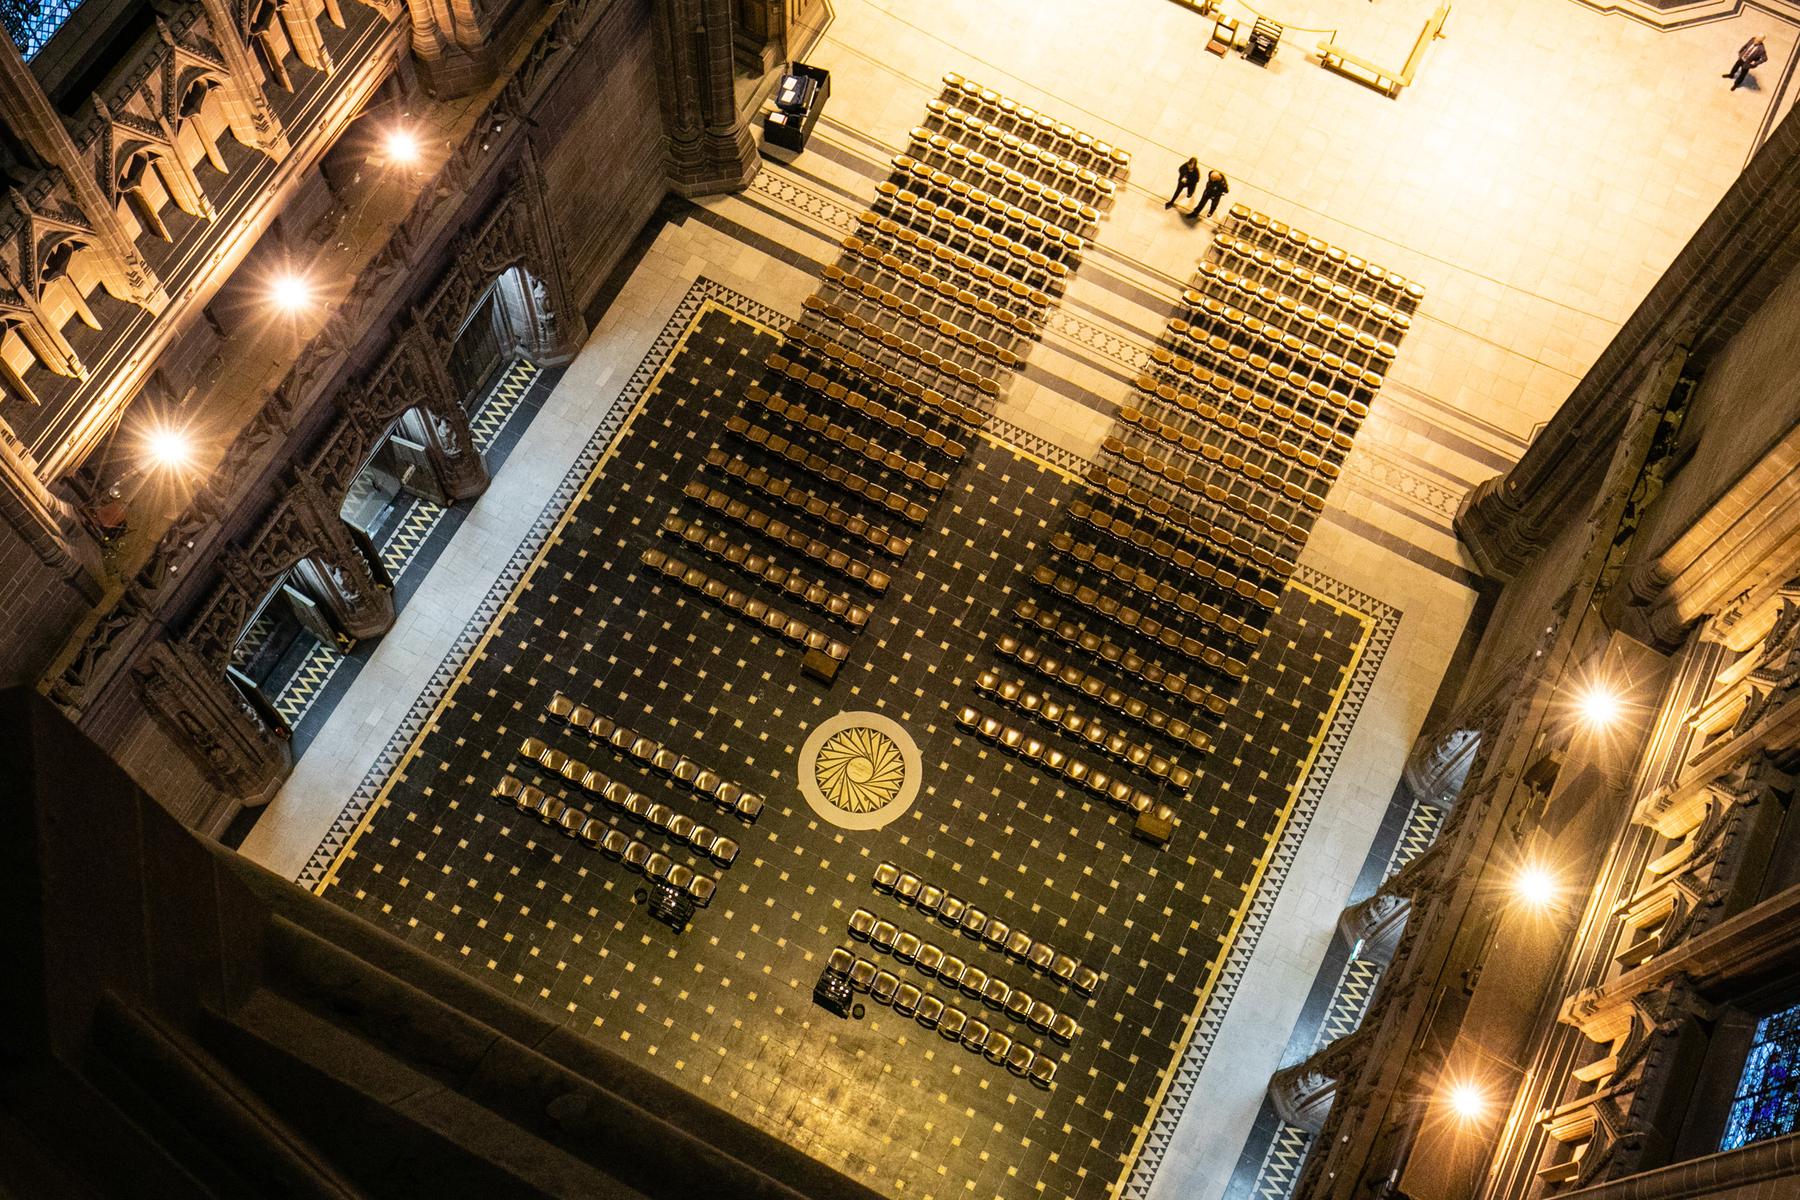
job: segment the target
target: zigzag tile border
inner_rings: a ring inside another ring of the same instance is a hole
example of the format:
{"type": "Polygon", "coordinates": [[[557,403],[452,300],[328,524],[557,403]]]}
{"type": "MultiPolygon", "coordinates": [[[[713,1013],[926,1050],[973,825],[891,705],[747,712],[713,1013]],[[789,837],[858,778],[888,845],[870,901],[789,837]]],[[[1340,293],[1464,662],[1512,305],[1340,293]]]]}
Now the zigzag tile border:
{"type": "Polygon", "coordinates": [[[1130,1200],[1145,1200],[1170,1145],[1182,1113],[1191,1098],[1229,1008],[1346,743],[1398,627],[1402,611],[1303,564],[1294,576],[1315,590],[1375,620],[1368,645],[1360,659],[1288,821],[1215,986],[1205,1004],[1141,1150],[1120,1194],[1130,1200]]]}
{"type": "MultiPolygon", "coordinates": [[[[601,454],[607,448],[701,305],[710,298],[774,328],[786,324],[785,314],[703,277],[686,293],[583,450],[431,676],[295,881],[310,889],[317,886],[480,637],[601,454]]],[[[1146,1195],[1251,955],[1397,627],[1401,612],[1329,576],[1303,566],[1296,576],[1318,592],[1375,618],[1375,626],[1260,886],[1143,1147],[1123,1194],[1139,1199],[1146,1195]]],[[[1083,459],[1001,419],[988,426],[1000,438],[1065,470],[1076,470],[1083,459]]]]}
{"type": "Polygon", "coordinates": [[[1271,1142],[1270,1148],[1259,1169],[1252,1191],[1252,1200],[1288,1200],[1296,1184],[1312,1141],[1312,1135],[1295,1127],[1283,1124],[1271,1142]]]}

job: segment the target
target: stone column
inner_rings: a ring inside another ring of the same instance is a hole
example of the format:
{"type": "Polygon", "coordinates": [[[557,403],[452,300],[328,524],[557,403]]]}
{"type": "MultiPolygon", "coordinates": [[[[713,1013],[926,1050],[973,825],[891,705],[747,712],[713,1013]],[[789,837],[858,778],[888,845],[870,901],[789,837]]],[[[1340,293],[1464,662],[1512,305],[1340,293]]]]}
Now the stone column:
{"type": "Polygon", "coordinates": [[[286,730],[270,727],[257,717],[222,672],[212,668],[184,643],[163,643],[155,645],[135,673],[148,710],[173,741],[185,751],[219,790],[252,806],[271,799],[293,767],[286,730]]]}
{"type": "Polygon", "coordinates": [[[44,565],[76,589],[88,603],[97,603],[103,593],[103,572],[96,547],[83,531],[77,513],[44,486],[29,452],[13,435],[10,428],[0,420],[0,515],[44,565]]]}
{"type": "Polygon", "coordinates": [[[160,314],[169,299],[156,275],[125,230],[89,164],[9,36],[0,27],[0,111],[5,113],[8,127],[39,159],[57,169],[93,235],[93,248],[97,251],[102,284],[112,296],[160,314]]]}
{"type": "Polygon", "coordinates": [[[414,374],[424,385],[416,427],[426,436],[425,444],[432,459],[441,488],[447,501],[453,503],[482,495],[492,481],[481,453],[476,445],[468,416],[449,376],[442,354],[433,353],[433,342],[422,325],[415,325],[409,334],[407,352],[414,365],[414,374]]]}
{"type": "MultiPolygon", "coordinates": [[[[225,0],[200,0],[207,24],[228,69],[223,91],[226,117],[238,142],[261,151],[276,161],[284,160],[290,148],[285,132],[261,87],[263,76],[234,18],[231,5],[225,0]]],[[[173,35],[159,17],[159,29],[165,41],[173,45],[173,35]]]]}
{"type": "Polygon", "coordinates": [[[362,550],[339,515],[339,504],[307,473],[298,471],[286,499],[297,525],[315,546],[308,558],[319,568],[312,582],[344,633],[355,639],[378,637],[393,627],[395,611],[391,589],[376,578],[362,550]]]}
{"type": "Polygon", "coordinates": [[[655,19],[658,59],[658,77],[664,120],[667,173],[671,189],[690,198],[736,190],[745,186],[761,166],[751,132],[736,107],[732,37],[732,0],[657,0],[655,19]]]}
{"type": "Polygon", "coordinates": [[[493,31],[475,0],[412,0],[406,5],[412,21],[412,49],[419,66],[419,73],[427,93],[441,100],[473,92],[494,78],[489,44],[493,31]]]}

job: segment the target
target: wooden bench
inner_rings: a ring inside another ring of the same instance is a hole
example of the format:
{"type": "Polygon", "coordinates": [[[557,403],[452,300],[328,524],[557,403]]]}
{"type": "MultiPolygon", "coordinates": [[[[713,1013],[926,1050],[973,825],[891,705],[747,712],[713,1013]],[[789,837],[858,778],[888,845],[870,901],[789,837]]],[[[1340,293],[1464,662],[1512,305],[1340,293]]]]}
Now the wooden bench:
{"type": "Polygon", "coordinates": [[[1392,98],[1403,88],[1410,85],[1430,43],[1444,36],[1442,30],[1451,7],[1448,2],[1439,4],[1425,23],[1401,70],[1397,72],[1350,53],[1331,40],[1320,42],[1316,48],[1324,67],[1369,86],[1392,98]]]}

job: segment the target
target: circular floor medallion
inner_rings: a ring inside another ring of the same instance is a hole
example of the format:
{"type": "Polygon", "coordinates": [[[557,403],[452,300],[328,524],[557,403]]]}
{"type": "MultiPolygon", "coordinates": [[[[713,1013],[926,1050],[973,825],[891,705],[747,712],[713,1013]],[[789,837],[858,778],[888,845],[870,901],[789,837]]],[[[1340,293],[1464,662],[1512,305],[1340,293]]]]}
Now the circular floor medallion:
{"type": "Polygon", "coordinates": [[[920,758],[915,742],[900,724],[874,712],[843,712],[829,718],[810,733],[800,753],[800,790],[818,816],[841,828],[863,830],[881,828],[896,819],[910,807],[919,788],[920,758]]]}

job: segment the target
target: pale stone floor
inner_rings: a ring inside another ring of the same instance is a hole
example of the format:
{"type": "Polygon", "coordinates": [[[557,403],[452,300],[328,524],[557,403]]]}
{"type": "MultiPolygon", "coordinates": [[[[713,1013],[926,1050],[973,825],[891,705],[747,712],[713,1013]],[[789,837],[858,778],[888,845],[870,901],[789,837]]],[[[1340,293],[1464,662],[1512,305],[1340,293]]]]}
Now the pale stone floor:
{"type": "MultiPolygon", "coordinates": [[[[300,874],[695,279],[707,277],[785,312],[795,312],[824,262],[948,69],[960,72],[1133,151],[1132,179],[1001,415],[1079,453],[1095,446],[1210,232],[1161,207],[1177,163],[1191,152],[1232,179],[1231,196],[1421,281],[1428,294],[1304,561],[1402,612],[1397,633],[1229,1010],[1151,1195],[1214,1198],[1222,1193],[1420,723],[1475,599],[1448,521],[1462,492],[1518,455],[1736,175],[1766,124],[1792,101],[1780,93],[1796,31],[1763,13],[1667,34],[1563,0],[1495,0],[1457,5],[1414,86],[1394,101],[1320,69],[1307,54],[1320,35],[1291,29],[1270,69],[1202,51],[1209,23],[1170,0],[1116,0],[1101,7],[1022,0],[835,0],[836,18],[810,60],[833,71],[833,95],[812,149],[789,167],[771,162],[746,194],[712,201],[661,231],[487,493],[475,507],[243,847],[247,854],[290,878],[300,874]],[[1719,73],[1751,32],[1765,33],[1772,56],[1757,87],[1728,93],[1719,73]]],[[[1343,43],[1377,61],[1402,61],[1430,0],[1280,0],[1268,13],[1295,26],[1340,27],[1343,43]]]]}

